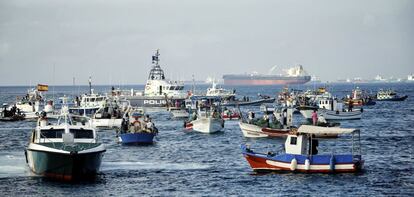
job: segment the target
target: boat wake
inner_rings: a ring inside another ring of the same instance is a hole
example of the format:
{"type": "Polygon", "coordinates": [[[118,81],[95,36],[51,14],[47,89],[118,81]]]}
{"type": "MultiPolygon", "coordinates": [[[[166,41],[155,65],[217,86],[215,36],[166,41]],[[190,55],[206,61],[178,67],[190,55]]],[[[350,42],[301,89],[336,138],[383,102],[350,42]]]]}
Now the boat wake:
{"type": "Polygon", "coordinates": [[[210,168],[210,166],[196,163],[178,163],[156,162],[140,162],[120,161],[118,162],[102,162],[101,170],[102,172],[116,170],[175,170],[179,171],[182,170],[204,170],[210,168]]]}
{"type": "Polygon", "coordinates": [[[26,176],[30,175],[30,171],[26,165],[24,155],[22,156],[17,153],[15,154],[8,154],[6,155],[0,154],[0,178],[26,176]]]}

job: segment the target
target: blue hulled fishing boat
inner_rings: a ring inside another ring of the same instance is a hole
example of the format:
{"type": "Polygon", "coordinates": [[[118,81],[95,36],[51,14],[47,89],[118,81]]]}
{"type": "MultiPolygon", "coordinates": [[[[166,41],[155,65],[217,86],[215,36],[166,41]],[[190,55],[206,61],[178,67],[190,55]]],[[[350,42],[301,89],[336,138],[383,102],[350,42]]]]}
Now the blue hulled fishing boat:
{"type": "Polygon", "coordinates": [[[118,136],[119,141],[123,144],[152,144],[154,140],[154,137],[158,134],[158,130],[155,126],[151,119],[148,115],[144,115],[142,111],[130,113],[131,119],[127,114],[123,119],[122,124],[120,132],[118,136]]]}

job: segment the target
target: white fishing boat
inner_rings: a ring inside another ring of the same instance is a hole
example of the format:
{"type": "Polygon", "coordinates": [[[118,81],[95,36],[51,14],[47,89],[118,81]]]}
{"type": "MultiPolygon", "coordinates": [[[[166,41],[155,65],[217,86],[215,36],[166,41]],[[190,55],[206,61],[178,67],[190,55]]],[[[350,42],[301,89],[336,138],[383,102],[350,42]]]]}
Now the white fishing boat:
{"type": "Polygon", "coordinates": [[[271,119],[268,114],[265,113],[262,118],[255,118],[255,114],[253,112],[249,112],[248,118],[240,121],[239,124],[241,130],[244,137],[249,138],[277,137],[283,137],[289,134],[291,128],[293,123],[293,108],[280,108],[274,110],[273,114],[271,119]]]}
{"type": "Polygon", "coordinates": [[[51,115],[54,111],[54,105],[52,100],[48,100],[45,104],[45,100],[42,94],[42,91],[47,91],[47,88],[46,90],[42,90],[43,85],[39,84],[37,89],[35,88],[29,89],[27,93],[24,97],[21,98],[17,97],[17,99],[15,103],[8,106],[8,110],[11,110],[13,108],[17,109],[17,112],[20,113],[24,114],[24,119],[37,119],[41,111],[42,112],[43,111],[51,115]]]}
{"type": "Polygon", "coordinates": [[[397,94],[394,90],[388,89],[390,90],[382,90],[382,89],[377,93],[376,97],[378,101],[403,101],[409,97],[407,95],[401,96],[397,95],[397,94]]]}
{"type": "Polygon", "coordinates": [[[316,90],[309,90],[305,91],[302,95],[309,100],[307,101],[313,103],[317,103],[322,99],[329,99],[333,98],[332,94],[329,92],[328,92],[326,87],[321,87],[316,90]]]}
{"type": "Polygon", "coordinates": [[[21,112],[26,113],[38,112],[41,111],[41,107],[40,106],[43,101],[43,97],[41,92],[36,89],[30,89],[27,94],[23,97],[21,98],[17,98],[17,100],[15,104],[14,104],[21,112]]]}
{"type": "Polygon", "coordinates": [[[83,94],[80,98],[78,97],[75,98],[75,107],[71,107],[69,108],[69,112],[74,114],[81,115],[86,115],[90,116],[97,112],[100,108],[104,107],[108,99],[108,97],[104,95],[97,94],[93,92],[93,89],[91,89],[89,94],[83,94]]]}
{"type": "Polygon", "coordinates": [[[312,119],[312,115],[313,111],[317,111],[318,116],[321,116],[325,118],[323,119],[330,120],[350,120],[361,119],[362,115],[362,108],[358,110],[348,111],[350,110],[345,109],[343,103],[338,102],[336,99],[331,99],[323,98],[318,101],[318,106],[301,106],[297,108],[299,109],[301,114],[307,119],[312,119]]]}
{"type": "MultiPolygon", "coordinates": [[[[68,112],[68,108],[64,106],[61,111],[56,124],[49,124],[45,113],[39,118],[36,129],[33,130],[28,146],[25,152],[27,162],[31,170],[35,173],[42,176],[67,181],[93,177],[98,173],[103,155],[106,150],[104,145],[97,142],[97,135],[94,129],[85,121],[76,122],[75,117],[68,112]]],[[[86,117],[76,117],[80,120],[86,117]]]]}
{"type": "Polygon", "coordinates": [[[110,101],[108,100],[106,104],[102,107],[97,110],[92,116],[91,121],[91,123],[94,128],[105,129],[119,128],[121,127],[123,114],[128,112],[129,108],[122,108],[122,104],[121,106],[117,101],[110,101]]]}
{"type": "Polygon", "coordinates": [[[262,127],[254,124],[250,124],[246,122],[240,121],[239,124],[239,126],[241,130],[244,137],[249,138],[255,138],[274,137],[280,137],[285,136],[289,133],[290,129],[276,128],[262,127]]]}
{"type": "Polygon", "coordinates": [[[216,96],[220,97],[224,100],[234,100],[236,95],[234,89],[233,91],[227,90],[221,87],[217,87],[217,85],[215,81],[213,79],[212,83],[212,87],[208,88],[207,91],[206,96],[216,96]]]}
{"type": "Polygon", "coordinates": [[[220,101],[220,97],[195,96],[192,96],[191,99],[196,105],[197,109],[193,114],[191,114],[189,122],[185,122],[185,128],[191,130],[203,133],[215,133],[221,131],[224,127],[224,120],[221,118],[219,105],[220,101]]]}
{"type": "Polygon", "coordinates": [[[191,115],[187,112],[189,111],[180,107],[170,107],[169,110],[172,115],[173,118],[187,118],[191,115]]]}

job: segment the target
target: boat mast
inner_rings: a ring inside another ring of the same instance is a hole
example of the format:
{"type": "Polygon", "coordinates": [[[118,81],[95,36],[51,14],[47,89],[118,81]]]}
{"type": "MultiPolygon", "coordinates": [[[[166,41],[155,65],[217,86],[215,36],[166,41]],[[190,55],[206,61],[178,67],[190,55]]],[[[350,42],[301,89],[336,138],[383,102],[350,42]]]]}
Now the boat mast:
{"type": "Polygon", "coordinates": [[[157,48],[156,53],[153,57],[152,55],[152,62],[154,65],[154,62],[156,66],[159,66],[159,54],[160,56],[159,52],[159,48],[158,50],[157,48]]]}
{"type": "Polygon", "coordinates": [[[195,82],[194,73],[192,76],[192,83],[193,81],[192,88],[192,94],[195,94],[195,82]]]}
{"type": "Polygon", "coordinates": [[[92,93],[91,80],[91,76],[89,76],[89,88],[90,96],[92,93]]]}

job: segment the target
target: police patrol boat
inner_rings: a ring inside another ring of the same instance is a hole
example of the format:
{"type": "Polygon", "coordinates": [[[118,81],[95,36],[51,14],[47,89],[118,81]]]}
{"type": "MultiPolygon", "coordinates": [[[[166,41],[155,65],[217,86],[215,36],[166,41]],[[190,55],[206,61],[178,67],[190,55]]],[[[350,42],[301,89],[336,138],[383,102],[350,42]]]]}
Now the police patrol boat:
{"type": "Polygon", "coordinates": [[[143,91],[136,91],[133,89],[125,91],[123,90],[113,88],[111,95],[115,97],[124,98],[129,101],[132,107],[143,107],[148,108],[155,107],[166,110],[167,108],[168,102],[175,103],[177,100],[183,103],[187,96],[187,93],[184,89],[184,83],[180,81],[173,81],[166,79],[164,72],[159,63],[160,59],[159,58],[160,54],[158,49],[155,54],[152,58],[152,67],[149,74],[148,78],[143,91]]]}

